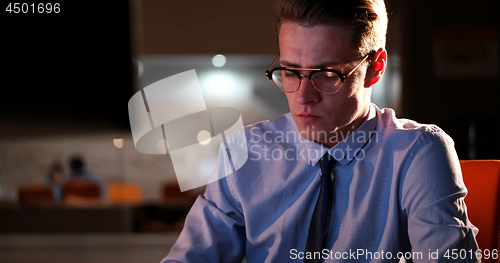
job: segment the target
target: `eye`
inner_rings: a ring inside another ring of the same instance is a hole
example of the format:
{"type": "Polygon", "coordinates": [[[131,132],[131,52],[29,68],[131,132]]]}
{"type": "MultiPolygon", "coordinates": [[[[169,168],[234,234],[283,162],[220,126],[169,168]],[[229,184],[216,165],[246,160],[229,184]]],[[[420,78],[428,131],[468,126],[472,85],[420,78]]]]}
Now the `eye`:
{"type": "Polygon", "coordinates": [[[339,78],[338,75],[332,72],[326,71],[322,71],[324,72],[319,72],[316,74],[315,75],[316,78],[318,78],[318,80],[326,81],[330,81],[335,80],[339,78]]]}
{"type": "Polygon", "coordinates": [[[329,92],[332,92],[328,90],[338,85],[342,82],[340,78],[336,73],[328,71],[321,71],[313,75],[312,79],[317,88],[329,92]]]}
{"type": "Polygon", "coordinates": [[[288,78],[292,77],[296,77],[295,73],[292,72],[287,70],[283,70],[283,76],[288,78]]]}

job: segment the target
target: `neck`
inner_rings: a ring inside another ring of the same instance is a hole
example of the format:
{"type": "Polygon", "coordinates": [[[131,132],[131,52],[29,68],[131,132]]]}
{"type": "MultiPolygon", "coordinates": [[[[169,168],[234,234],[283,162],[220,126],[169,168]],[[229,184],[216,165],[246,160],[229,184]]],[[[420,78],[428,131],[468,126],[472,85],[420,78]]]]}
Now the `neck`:
{"type": "Polygon", "coordinates": [[[366,109],[362,111],[361,112],[354,120],[347,125],[340,128],[335,131],[330,132],[331,136],[325,141],[327,142],[317,142],[329,148],[333,147],[342,141],[346,138],[352,133],[363,123],[367,116],[368,116],[370,107],[366,107],[366,109]]]}

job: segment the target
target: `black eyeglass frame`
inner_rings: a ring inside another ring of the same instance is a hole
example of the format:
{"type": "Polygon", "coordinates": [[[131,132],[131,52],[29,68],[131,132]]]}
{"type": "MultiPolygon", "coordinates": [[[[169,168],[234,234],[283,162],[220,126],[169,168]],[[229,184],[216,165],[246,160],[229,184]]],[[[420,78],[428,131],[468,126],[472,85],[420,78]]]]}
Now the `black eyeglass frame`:
{"type": "Polygon", "coordinates": [[[312,80],[313,73],[322,72],[331,72],[336,74],[340,79],[342,83],[367,59],[373,52],[371,52],[366,55],[363,58],[350,72],[346,73],[342,73],[334,69],[320,68],[294,68],[280,67],[276,67],[272,69],[271,68],[280,56],[280,52],[276,57],[265,73],[266,75],[273,83],[278,89],[286,93],[292,93],[297,91],[300,87],[301,82],[303,77],[307,77],[311,82],[315,88],[315,89],[324,94],[334,94],[338,92],[341,88],[334,92],[330,93],[322,91],[318,89],[312,80]],[[299,84],[295,90],[291,91],[286,91],[278,87],[274,82],[272,76],[273,72],[277,70],[287,70],[294,73],[299,79],[299,84]],[[305,70],[312,71],[308,74],[302,74],[297,70],[305,70]]]}

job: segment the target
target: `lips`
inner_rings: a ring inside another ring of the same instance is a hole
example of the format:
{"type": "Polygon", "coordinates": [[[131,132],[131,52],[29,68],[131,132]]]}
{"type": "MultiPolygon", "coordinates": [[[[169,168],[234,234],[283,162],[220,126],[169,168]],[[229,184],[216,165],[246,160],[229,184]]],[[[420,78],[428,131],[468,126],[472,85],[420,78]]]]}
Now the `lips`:
{"type": "Polygon", "coordinates": [[[312,113],[306,113],[304,112],[296,115],[299,120],[305,123],[312,123],[316,122],[322,118],[321,116],[316,115],[312,113]]]}

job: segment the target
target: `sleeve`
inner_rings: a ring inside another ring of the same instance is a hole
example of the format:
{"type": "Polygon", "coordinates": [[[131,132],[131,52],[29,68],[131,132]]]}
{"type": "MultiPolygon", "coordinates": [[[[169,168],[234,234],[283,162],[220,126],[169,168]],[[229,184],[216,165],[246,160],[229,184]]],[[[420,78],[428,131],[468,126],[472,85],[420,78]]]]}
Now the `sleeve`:
{"type": "Polygon", "coordinates": [[[412,252],[421,252],[422,258],[412,260],[416,262],[481,262],[476,260],[475,253],[478,248],[475,236],[479,230],[469,222],[467,215],[467,209],[464,201],[467,191],[462,178],[460,164],[454,148],[452,139],[436,127],[430,132],[424,132],[411,148],[406,162],[404,183],[402,187],[401,198],[402,209],[406,212],[408,225],[408,234],[411,245],[412,252]]]}
{"type": "MultiPolygon", "coordinates": [[[[198,197],[187,216],[185,222],[184,227],[179,237],[167,256],[161,263],[176,262],[196,263],[203,262],[241,262],[244,256],[246,239],[244,219],[240,203],[234,198],[229,187],[228,180],[229,175],[225,177],[207,185],[204,195],[198,197]]],[[[219,160],[215,172],[219,169],[224,169],[223,159],[219,153],[219,160]]]]}

